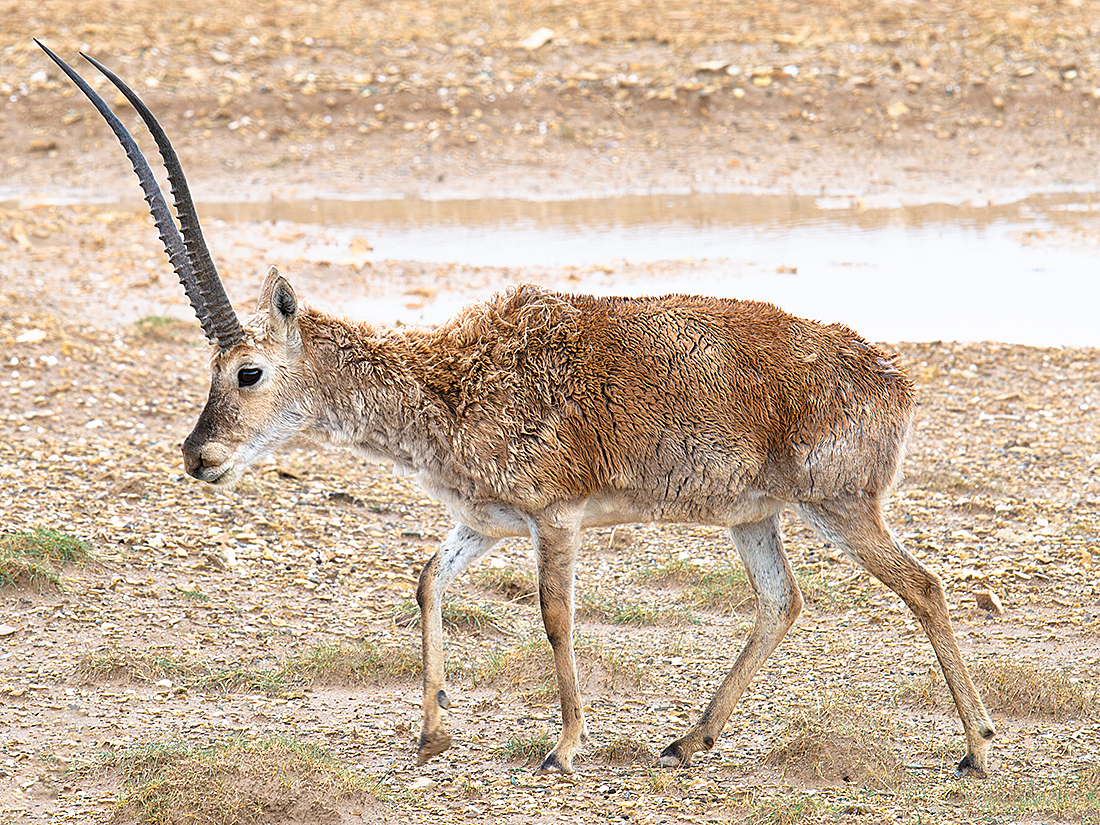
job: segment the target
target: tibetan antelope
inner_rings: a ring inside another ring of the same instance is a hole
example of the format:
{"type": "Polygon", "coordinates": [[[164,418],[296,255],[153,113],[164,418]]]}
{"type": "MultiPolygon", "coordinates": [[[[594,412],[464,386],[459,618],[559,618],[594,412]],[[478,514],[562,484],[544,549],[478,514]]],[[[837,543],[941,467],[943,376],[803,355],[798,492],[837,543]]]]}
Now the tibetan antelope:
{"type": "Polygon", "coordinates": [[[448,748],[441,606],[446,588],[502,537],[530,536],[536,552],[541,613],[555,663],[562,716],[560,739],[541,764],[540,773],[569,773],[586,732],[573,649],[574,567],[583,529],[629,522],[702,523],[727,527],[755,594],[756,616],[748,641],[697,723],[660,753],[663,766],[688,766],[695,752],[711,749],[750,681],[796,620],[804,602],[782,546],[777,516],[790,505],[817,531],[899,595],[919,619],[936,653],[965,729],[966,751],[956,773],[985,776],[994,729],[957,646],[941,581],[902,546],[883,520],[882,502],[898,471],[915,408],[914,385],[893,359],[845,327],[798,319],[766,303],[674,295],[656,298],[601,298],[553,293],[525,285],[469,307],[436,330],[380,329],[344,320],[300,304],[289,282],[272,267],[263,284],[255,316],[243,326],[228,300],[207,249],[176,153],[149,110],[117,76],[89,58],[130,101],[154,136],[171,183],[179,230],[138,146],[114,113],[70,67],[45,49],[108,121],[136,169],[166,250],[208,339],[216,346],[208,401],[182,448],[187,473],[210,484],[232,485],[248,467],[297,434],[347,447],[415,474],[425,490],[448,506],[458,523],[421,573],[416,595],[421,609],[423,705],[417,756],[422,763],[448,748]]]}

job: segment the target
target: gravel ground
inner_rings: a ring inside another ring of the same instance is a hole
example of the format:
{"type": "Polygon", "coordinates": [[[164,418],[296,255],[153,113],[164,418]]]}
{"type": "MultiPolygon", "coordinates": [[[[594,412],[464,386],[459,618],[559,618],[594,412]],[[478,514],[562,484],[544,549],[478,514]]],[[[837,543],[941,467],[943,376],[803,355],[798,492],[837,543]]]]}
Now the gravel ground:
{"type": "MultiPolygon", "coordinates": [[[[207,356],[194,323],[165,321],[184,301],[138,206],[135,182],[113,139],[29,41],[36,35],[67,58],[84,48],[136,82],[169,131],[200,197],[242,200],[306,193],[566,197],[660,189],[895,194],[926,198],[1095,187],[1100,11],[1093,3],[923,3],[919,11],[900,3],[680,3],[486,4],[476,13],[457,3],[174,4],[170,10],[96,0],[0,5],[0,162],[0,525],[7,534],[48,526],[88,541],[94,560],[64,568],[60,587],[23,581],[0,592],[0,815],[29,822],[134,821],[137,792],[103,750],[283,736],[321,746],[374,788],[348,797],[305,787],[293,801],[270,802],[265,821],[475,822],[924,821],[1100,821],[1100,601],[1095,576],[1100,528],[1100,361],[1095,350],[1043,350],[996,342],[894,344],[922,396],[905,473],[888,513],[903,542],[944,577],[957,633],[999,730],[989,781],[952,781],[963,738],[926,639],[899,600],[789,518],[784,532],[810,606],[754,683],[715,748],[684,771],[655,770],[652,757],[699,714],[752,620],[751,599],[698,602],[699,582],[735,566],[727,538],[711,528],[638,526],[589,534],[578,573],[583,681],[593,739],[573,778],[532,777],[523,746],[557,734],[557,708],[543,688],[537,609],[500,580],[531,581],[529,546],[510,542],[456,586],[447,653],[452,682],[454,748],[423,768],[412,760],[419,717],[418,630],[408,621],[418,569],[450,526],[443,509],[401,479],[346,454],[294,444],[226,494],[183,477],[178,447],[205,401],[207,356]],[[365,650],[378,654],[372,667],[315,666],[321,653],[365,650]],[[978,605],[983,590],[998,596],[1003,615],[978,605]],[[89,208],[90,197],[122,203],[89,208]]],[[[388,262],[371,267],[368,290],[430,300],[432,288],[464,278],[481,291],[547,272],[388,262]]],[[[206,232],[238,302],[256,292],[264,251],[242,241],[254,229],[222,220],[206,232]]],[[[363,272],[300,262],[293,281],[306,300],[363,288],[363,272]]],[[[178,817],[197,808],[185,795],[168,807],[178,817]]]]}

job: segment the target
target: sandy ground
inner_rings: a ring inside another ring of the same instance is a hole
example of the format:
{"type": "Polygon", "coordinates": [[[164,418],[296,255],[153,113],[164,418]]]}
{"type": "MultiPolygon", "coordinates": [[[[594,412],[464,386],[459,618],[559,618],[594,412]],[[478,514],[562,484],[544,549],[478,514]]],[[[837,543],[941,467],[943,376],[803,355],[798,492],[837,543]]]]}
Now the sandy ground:
{"type": "Polygon", "coordinates": [[[487,3],[477,12],[460,3],[289,4],[177,3],[169,13],[129,1],[77,7],[47,0],[29,12],[24,4],[6,1],[0,88],[5,97],[0,149],[5,157],[5,187],[78,187],[115,193],[133,188],[110,135],[30,41],[37,36],[65,57],[84,49],[133,81],[163,119],[203,193],[237,196],[287,188],[419,194],[540,194],[688,188],[738,188],[868,193],[896,187],[912,192],[1094,184],[1097,155],[1098,58],[1094,46],[1100,15],[1091,3],[922,3],[919,15],[897,2],[747,3],[734,13],[722,2],[487,3]],[[545,28],[554,33],[537,49],[527,38],[545,28]]]}
{"type": "MultiPolygon", "coordinates": [[[[483,609],[494,625],[463,624],[448,633],[456,746],[423,769],[411,760],[419,712],[416,673],[301,679],[278,688],[217,690],[200,675],[235,666],[263,674],[308,651],[369,641],[395,656],[418,649],[417,631],[405,621],[419,568],[449,526],[444,511],[414,488],[350,456],[299,445],[262,466],[234,493],[215,493],[182,476],[178,447],[204,402],[206,355],[193,324],[138,324],[183,300],[138,203],[136,182],[109,131],[30,40],[37,36],[68,59],[83,48],[132,81],[170,133],[200,199],[257,200],[306,194],[567,197],[658,191],[783,192],[959,198],[1095,187],[1100,89],[1100,8],[1091,3],[920,3],[854,2],[780,3],[486,3],[476,12],[459,3],[175,3],[169,11],[131,2],[0,4],[0,508],[6,533],[48,525],[89,541],[99,561],[66,570],[63,590],[23,584],[0,591],[0,815],[30,822],[106,820],[127,788],[115,770],[86,771],[100,749],[283,733],[326,747],[340,763],[378,781],[374,798],[320,801],[327,814],[287,805],[263,821],[606,821],[671,822],[806,819],[1096,821],[1100,718],[1093,686],[1100,677],[1100,601],[1095,582],[1100,493],[1100,363],[1094,350],[1041,350],[999,343],[895,343],[923,394],[906,473],[889,511],[901,538],[945,579],[961,644],[999,727],[993,777],[985,783],[951,781],[962,733],[950,703],[928,681],[934,656],[900,602],[790,520],[786,530],[791,558],[823,591],[747,694],[717,747],[685,772],[654,771],[651,757],[701,711],[751,617],[751,600],[732,609],[683,611],[685,585],[638,576],[681,560],[712,570],[732,561],[725,537],[710,529],[638,527],[588,538],[578,587],[605,600],[582,613],[591,753],[572,780],[535,778],[499,748],[518,732],[557,733],[556,707],[521,678],[487,675],[489,663],[538,637],[537,610],[494,591],[476,576],[458,586],[457,603],[483,609]],[[609,604],[653,607],[650,621],[619,624],[609,604]],[[1063,701],[1025,703],[1005,685],[1014,681],[1034,696],[1063,689],[1063,701]],[[978,608],[975,592],[990,589],[1006,606],[1003,617],[978,608]]],[[[294,276],[300,293],[325,298],[360,289],[427,302],[441,283],[465,278],[476,291],[547,276],[539,268],[479,270],[391,261],[363,272],[303,263],[294,276]]],[[[242,309],[266,258],[230,221],[208,233],[242,309]]],[[[505,546],[483,569],[531,570],[528,547],[505,546]]]]}

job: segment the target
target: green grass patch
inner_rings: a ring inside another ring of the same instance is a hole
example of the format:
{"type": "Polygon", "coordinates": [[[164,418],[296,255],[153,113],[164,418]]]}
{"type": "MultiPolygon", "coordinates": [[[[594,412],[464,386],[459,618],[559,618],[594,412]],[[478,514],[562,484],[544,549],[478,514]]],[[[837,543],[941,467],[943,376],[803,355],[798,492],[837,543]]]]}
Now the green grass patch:
{"type": "Polygon", "coordinates": [[[893,821],[917,822],[1040,822],[1052,820],[1060,822],[1100,823],[1100,767],[1091,764],[1075,774],[1053,780],[1037,776],[992,774],[983,781],[959,781],[949,777],[949,766],[945,765],[945,778],[930,782],[928,773],[921,773],[888,790],[875,790],[859,783],[840,784],[810,792],[800,788],[790,788],[762,799],[755,795],[747,801],[749,811],[743,822],[754,825],[792,825],[846,822],[876,823],[887,820],[886,811],[892,811],[893,821]]]}
{"type": "Polygon", "coordinates": [[[378,782],[349,771],[321,748],[289,737],[269,736],[251,740],[239,737],[204,746],[172,742],[101,751],[92,770],[120,774],[125,790],[115,809],[113,822],[137,821],[149,825],[165,825],[188,822],[210,825],[254,825],[271,822],[274,813],[280,821],[333,821],[338,802],[367,801],[377,792],[378,782]]]}
{"type": "Polygon", "coordinates": [[[857,595],[844,590],[834,581],[822,573],[807,573],[803,571],[796,571],[796,577],[806,605],[825,613],[832,613],[839,612],[853,608],[865,598],[862,594],[857,595]]]}
{"type": "Polygon", "coordinates": [[[278,671],[262,668],[252,669],[242,664],[226,665],[202,660],[197,657],[167,653],[150,653],[144,650],[120,647],[113,645],[85,653],[78,664],[78,670],[85,678],[142,682],[169,680],[177,687],[208,692],[228,692],[236,690],[257,691],[273,695],[280,693],[286,686],[277,680],[278,671]]]}
{"type": "Polygon", "coordinates": [[[1084,822],[1100,823],[1100,766],[1092,764],[1065,782],[1053,783],[1027,777],[1006,777],[993,783],[988,791],[976,795],[989,813],[1039,814],[1081,817],[1084,822]]]}
{"type": "Polygon", "coordinates": [[[909,808],[926,810],[933,814],[931,821],[949,818],[955,821],[976,822],[1044,821],[1048,819],[1096,824],[1100,822],[1100,767],[1092,763],[1074,774],[1054,780],[1038,776],[993,774],[981,782],[948,781],[931,786],[911,787],[902,800],[909,808]]]}
{"type": "Polygon", "coordinates": [[[818,796],[794,791],[754,804],[745,821],[746,825],[815,825],[844,821],[840,806],[818,796]]]}
{"type": "Polygon", "coordinates": [[[556,743],[546,731],[540,731],[536,733],[511,735],[494,749],[495,753],[502,759],[511,763],[533,768],[538,766],[556,743]]]}
{"type": "Polygon", "coordinates": [[[91,549],[86,542],[50,528],[37,528],[32,531],[0,535],[0,587],[11,586],[26,581],[40,590],[48,586],[61,588],[60,570],[67,564],[88,562],[92,557],[91,549]]]}
{"type": "Polygon", "coordinates": [[[743,568],[735,565],[722,565],[708,568],[683,559],[677,559],[659,567],[640,572],[636,578],[641,582],[660,587],[681,589],[680,601],[689,609],[710,610],[730,615],[747,605],[751,607],[754,600],[754,595],[743,568]]]}

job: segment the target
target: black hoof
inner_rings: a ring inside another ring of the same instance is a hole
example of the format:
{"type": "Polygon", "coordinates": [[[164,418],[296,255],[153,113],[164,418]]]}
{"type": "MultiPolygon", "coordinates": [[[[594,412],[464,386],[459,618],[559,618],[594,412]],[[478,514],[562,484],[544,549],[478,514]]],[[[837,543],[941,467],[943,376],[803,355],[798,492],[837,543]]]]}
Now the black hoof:
{"type": "Polygon", "coordinates": [[[980,779],[985,779],[987,775],[986,771],[982,769],[975,764],[971,754],[967,753],[959,763],[955,774],[955,778],[964,778],[970,776],[980,779]]]}
{"type": "Polygon", "coordinates": [[[556,753],[552,752],[545,757],[542,763],[536,771],[536,774],[542,775],[557,774],[568,774],[572,773],[572,768],[564,765],[560,762],[556,753]]]}
{"type": "Polygon", "coordinates": [[[685,767],[690,764],[691,754],[685,755],[682,748],[682,743],[678,741],[672,743],[665,748],[659,756],[658,761],[661,766],[668,767],[685,767]]]}
{"type": "Polygon", "coordinates": [[[446,750],[451,746],[452,737],[444,731],[438,731],[430,735],[426,735],[422,733],[418,743],[417,754],[417,764],[423,765],[433,757],[446,750]]]}

